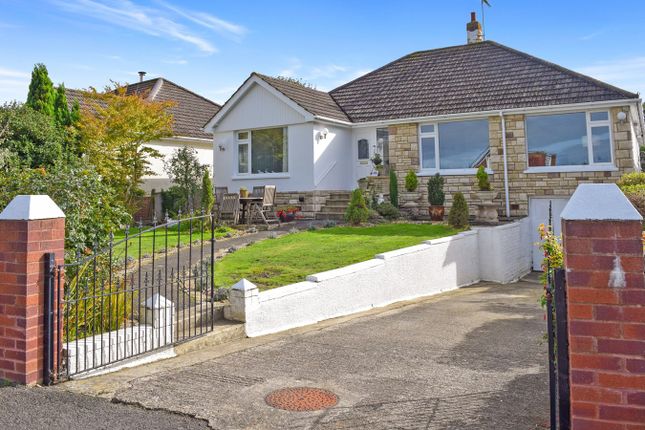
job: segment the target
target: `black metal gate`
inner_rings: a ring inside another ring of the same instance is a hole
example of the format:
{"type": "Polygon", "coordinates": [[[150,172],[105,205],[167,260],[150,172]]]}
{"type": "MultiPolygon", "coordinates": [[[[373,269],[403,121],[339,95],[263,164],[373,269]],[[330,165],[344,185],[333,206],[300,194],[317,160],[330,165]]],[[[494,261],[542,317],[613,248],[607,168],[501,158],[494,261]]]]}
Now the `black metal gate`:
{"type": "Polygon", "coordinates": [[[546,294],[547,302],[547,316],[549,359],[550,411],[550,429],[568,430],[570,426],[570,405],[569,364],[567,320],[567,306],[565,270],[560,268],[552,271],[548,277],[548,286],[546,294]]]}
{"type": "Polygon", "coordinates": [[[168,348],[176,344],[212,331],[215,317],[214,259],[215,255],[215,224],[212,215],[203,214],[171,222],[166,215],[165,224],[145,228],[140,224],[133,234],[128,227],[117,241],[111,234],[109,244],[104,250],[77,254],[74,262],[56,265],[52,254],[48,256],[46,267],[45,369],[44,382],[49,384],[142,355],[168,348]]]}

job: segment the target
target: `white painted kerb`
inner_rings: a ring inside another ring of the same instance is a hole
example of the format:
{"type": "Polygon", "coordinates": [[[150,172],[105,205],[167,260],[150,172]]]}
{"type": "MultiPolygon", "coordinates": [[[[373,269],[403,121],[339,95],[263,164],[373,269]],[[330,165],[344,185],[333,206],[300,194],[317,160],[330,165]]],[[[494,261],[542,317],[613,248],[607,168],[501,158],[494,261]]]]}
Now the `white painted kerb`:
{"type": "Polygon", "coordinates": [[[580,184],[565,207],[561,215],[561,220],[612,221],[642,221],[642,217],[616,184],[580,184]]]}
{"type": "Polygon", "coordinates": [[[48,195],[18,195],[12,200],[0,214],[0,220],[33,220],[48,219],[65,218],[65,214],[48,195]]]}

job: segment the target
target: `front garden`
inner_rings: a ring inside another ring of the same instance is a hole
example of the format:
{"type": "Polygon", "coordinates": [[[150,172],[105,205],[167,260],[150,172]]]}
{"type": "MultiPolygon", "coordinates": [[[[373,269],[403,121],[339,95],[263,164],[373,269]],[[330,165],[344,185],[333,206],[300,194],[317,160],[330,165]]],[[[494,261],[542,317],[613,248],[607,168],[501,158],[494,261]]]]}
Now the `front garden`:
{"type": "Polygon", "coordinates": [[[279,238],[262,241],[228,255],[216,263],[215,280],[215,287],[229,287],[245,277],[262,289],[269,289],[305,280],[307,275],[338,268],[373,258],[375,254],[419,244],[423,241],[457,234],[459,230],[440,224],[401,224],[386,224],[364,227],[336,227],[293,233],[279,238]]]}

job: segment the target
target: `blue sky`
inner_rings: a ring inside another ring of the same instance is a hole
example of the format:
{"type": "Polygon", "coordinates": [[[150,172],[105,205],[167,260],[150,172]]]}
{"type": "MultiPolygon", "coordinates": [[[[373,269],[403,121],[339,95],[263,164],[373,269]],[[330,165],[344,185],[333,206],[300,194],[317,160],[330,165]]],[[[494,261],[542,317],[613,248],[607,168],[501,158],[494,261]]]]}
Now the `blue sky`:
{"type": "MultiPolygon", "coordinates": [[[[55,83],[63,82],[72,88],[103,87],[112,80],[124,83],[137,81],[136,71],[145,70],[149,77],[162,76],[220,103],[224,102],[252,71],[303,78],[323,90],[328,90],[410,52],[466,43],[465,25],[471,10],[480,11],[479,0],[401,0],[397,1],[371,0],[268,1],[252,0],[235,1],[121,0],[0,0],[0,101],[25,100],[31,68],[39,61],[46,64],[55,83]]],[[[488,38],[633,91],[645,92],[645,52],[643,48],[642,21],[645,16],[645,0],[600,1],[578,0],[546,0],[538,1],[490,0],[492,7],[486,9],[485,33],[488,38]]]]}

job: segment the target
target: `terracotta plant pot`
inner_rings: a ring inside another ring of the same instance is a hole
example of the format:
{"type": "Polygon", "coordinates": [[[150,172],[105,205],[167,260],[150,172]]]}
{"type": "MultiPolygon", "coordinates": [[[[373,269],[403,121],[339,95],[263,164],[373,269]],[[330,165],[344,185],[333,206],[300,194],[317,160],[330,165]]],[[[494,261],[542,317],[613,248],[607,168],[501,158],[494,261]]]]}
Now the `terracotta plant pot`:
{"type": "Polygon", "coordinates": [[[532,152],[528,154],[529,160],[529,167],[541,166],[545,166],[546,162],[546,153],[542,152],[532,152]]]}
{"type": "Polygon", "coordinates": [[[445,207],[443,206],[435,206],[431,205],[428,209],[429,213],[430,216],[432,221],[443,221],[445,212],[445,207]]]}

